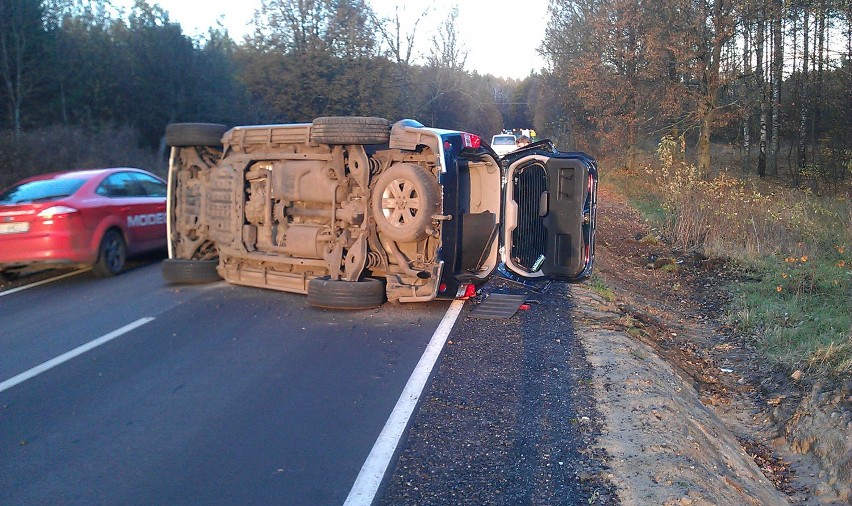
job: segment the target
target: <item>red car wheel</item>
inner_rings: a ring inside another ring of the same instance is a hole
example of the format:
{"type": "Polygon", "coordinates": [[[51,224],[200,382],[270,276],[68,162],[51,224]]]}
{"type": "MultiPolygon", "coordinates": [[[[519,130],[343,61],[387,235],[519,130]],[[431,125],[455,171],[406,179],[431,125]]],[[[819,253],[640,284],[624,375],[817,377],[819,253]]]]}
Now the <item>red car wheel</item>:
{"type": "Polygon", "coordinates": [[[98,260],[93,266],[93,271],[96,276],[101,277],[110,277],[119,273],[123,268],[125,264],[127,251],[125,242],[120,233],[114,229],[110,229],[104,234],[99,247],[98,260]]]}

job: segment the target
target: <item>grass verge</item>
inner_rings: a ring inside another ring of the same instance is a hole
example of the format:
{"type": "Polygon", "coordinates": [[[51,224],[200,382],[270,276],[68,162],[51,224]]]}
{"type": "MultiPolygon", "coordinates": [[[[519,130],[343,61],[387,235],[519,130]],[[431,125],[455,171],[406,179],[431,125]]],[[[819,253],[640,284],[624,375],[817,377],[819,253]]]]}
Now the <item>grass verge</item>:
{"type": "Polygon", "coordinates": [[[755,337],[766,352],[792,370],[798,369],[825,376],[840,376],[852,373],[852,290],[847,262],[843,257],[844,247],[839,247],[835,255],[828,253],[817,258],[805,256],[780,258],[763,258],[750,268],[758,281],[741,283],[731,287],[735,295],[730,312],[732,322],[741,330],[755,337]]]}
{"type": "Polygon", "coordinates": [[[590,289],[608,302],[613,302],[616,298],[615,292],[597,275],[593,273],[588,283],[590,289]]]}
{"type": "Polygon", "coordinates": [[[806,190],[793,189],[759,180],[740,178],[725,174],[712,181],[698,180],[693,169],[686,166],[649,167],[635,173],[616,170],[605,179],[675,246],[685,251],[698,250],[706,255],[730,259],[733,264],[750,272],[749,281],[732,285],[733,302],[729,310],[731,322],[742,331],[753,337],[764,352],[791,370],[799,369],[823,376],[840,376],[852,373],[852,258],[848,253],[852,242],[852,209],[848,195],[818,196],[806,190]]]}

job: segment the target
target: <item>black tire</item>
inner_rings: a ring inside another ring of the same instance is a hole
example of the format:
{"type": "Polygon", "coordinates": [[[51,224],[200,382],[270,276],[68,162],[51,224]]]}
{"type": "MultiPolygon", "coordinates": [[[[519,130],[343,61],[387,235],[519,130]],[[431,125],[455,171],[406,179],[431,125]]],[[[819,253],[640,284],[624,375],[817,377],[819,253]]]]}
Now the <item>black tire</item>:
{"type": "Polygon", "coordinates": [[[372,211],[380,232],[387,237],[398,242],[415,242],[424,239],[428,236],[427,228],[431,225],[432,216],[439,210],[440,189],[433,175],[417,164],[400,163],[393,165],[380,175],[374,186],[372,197],[372,211]]]}
{"type": "Polygon", "coordinates": [[[21,271],[20,269],[0,269],[0,280],[7,281],[12,281],[16,280],[20,277],[21,271]]]}
{"type": "Polygon", "coordinates": [[[127,252],[125,241],[121,233],[114,229],[111,229],[106,231],[101,240],[98,252],[98,258],[96,262],[93,266],[93,273],[98,277],[104,278],[114,276],[121,272],[125,265],[127,252]]]}
{"type": "Polygon", "coordinates": [[[222,138],[224,134],[228,129],[225,125],[209,123],[175,123],[167,125],[165,135],[167,145],[177,147],[201,146],[218,147],[222,147],[222,138]]]}
{"type": "Polygon", "coordinates": [[[361,281],[353,281],[331,280],[327,277],[311,279],[308,284],[307,294],[309,304],[315,307],[331,309],[349,309],[353,310],[374,308],[383,305],[385,298],[384,284],[379,280],[374,278],[367,278],[361,281]]]}
{"type": "Polygon", "coordinates": [[[321,117],[314,119],[311,130],[311,141],[322,144],[358,144],[367,145],[388,143],[390,136],[390,124],[387,119],[375,117],[321,117]]]}
{"type": "Polygon", "coordinates": [[[222,279],[217,270],[218,260],[199,260],[177,259],[164,259],[161,266],[163,278],[171,283],[180,284],[196,284],[216,282],[222,279]]]}

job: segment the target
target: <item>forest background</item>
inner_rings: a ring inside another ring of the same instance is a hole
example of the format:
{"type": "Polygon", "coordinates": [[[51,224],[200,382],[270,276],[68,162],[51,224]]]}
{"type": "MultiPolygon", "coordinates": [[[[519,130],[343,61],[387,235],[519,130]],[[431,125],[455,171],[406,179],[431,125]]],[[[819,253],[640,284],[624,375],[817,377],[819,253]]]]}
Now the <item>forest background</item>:
{"type": "Polygon", "coordinates": [[[213,121],[232,124],[308,121],[322,115],[372,115],[396,119],[410,116],[426,124],[475,132],[487,138],[505,128],[532,127],[566,147],[605,155],[623,153],[625,163],[633,169],[641,152],[653,152],[664,137],[677,156],[692,157],[702,178],[715,177],[726,164],[712,163],[710,144],[726,145],[742,156],[735,162],[742,171],[789,178],[794,186],[815,176],[821,183],[838,184],[849,177],[852,98],[850,0],[555,0],[541,49],[549,67],[518,81],[466,71],[466,51],[460,40],[455,10],[437,27],[404,25],[399,18],[379,18],[364,0],[266,0],[254,18],[254,32],[237,42],[222,28],[211,28],[206,36],[191,38],[158,5],[139,0],[129,10],[113,6],[109,0],[1,0],[0,5],[0,73],[4,106],[0,129],[16,137],[58,127],[80,127],[84,133],[128,131],[140,148],[160,148],[165,125],[177,121],[213,121]]]}
{"type": "Polygon", "coordinates": [[[162,174],[166,166],[165,125],[176,121],[240,124],[307,122],[318,116],[355,115],[416,119],[427,125],[473,132],[487,139],[504,128],[533,128],[565,150],[585,150],[601,159],[603,178],[621,186],[667,239],[682,249],[731,259],[761,273],[733,299],[731,320],[760,339],[769,351],[790,368],[818,369],[829,374],[852,371],[852,272],[846,258],[852,235],[852,212],[849,205],[852,151],[852,0],[553,0],[540,49],[548,67],[519,80],[470,72],[460,30],[501,29],[488,26],[459,26],[453,9],[438,27],[401,22],[400,16],[378,17],[364,0],[264,0],[254,19],[254,30],[242,40],[233,40],[224,28],[213,28],[204,36],[189,37],[157,4],[139,0],[128,10],[104,0],[0,0],[0,187],[33,173],[93,166],[135,165],[162,174]]]}

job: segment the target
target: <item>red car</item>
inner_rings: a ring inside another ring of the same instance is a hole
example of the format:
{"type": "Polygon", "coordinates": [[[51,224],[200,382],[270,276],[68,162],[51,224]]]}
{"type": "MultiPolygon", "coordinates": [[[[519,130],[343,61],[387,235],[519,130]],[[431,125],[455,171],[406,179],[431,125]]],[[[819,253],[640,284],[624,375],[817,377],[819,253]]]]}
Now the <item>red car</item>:
{"type": "Polygon", "coordinates": [[[94,274],[101,277],[113,276],[123,270],[127,256],[166,247],[166,183],[149,172],[132,168],[110,168],[54,173],[25,179],[0,193],[0,271],[36,264],[92,265],[94,274]]]}

